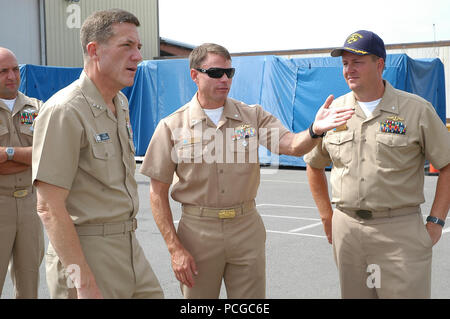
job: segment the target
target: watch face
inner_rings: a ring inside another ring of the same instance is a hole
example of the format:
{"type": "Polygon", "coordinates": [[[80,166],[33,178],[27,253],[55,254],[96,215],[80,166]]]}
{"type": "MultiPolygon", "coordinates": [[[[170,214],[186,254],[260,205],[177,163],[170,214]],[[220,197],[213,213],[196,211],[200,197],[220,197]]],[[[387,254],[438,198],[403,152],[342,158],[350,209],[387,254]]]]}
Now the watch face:
{"type": "Polygon", "coordinates": [[[12,147],[8,147],[7,149],[6,147],[6,152],[8,159],[8,160],[12,160],[14,155],[14,149],[12,147]]]}

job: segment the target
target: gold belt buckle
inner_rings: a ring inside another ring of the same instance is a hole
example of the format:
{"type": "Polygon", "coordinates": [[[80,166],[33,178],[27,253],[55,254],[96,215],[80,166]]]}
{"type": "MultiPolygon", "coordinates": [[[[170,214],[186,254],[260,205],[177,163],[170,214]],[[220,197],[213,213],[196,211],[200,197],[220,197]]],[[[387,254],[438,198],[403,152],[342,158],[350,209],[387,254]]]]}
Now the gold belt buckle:
{"type": "Polygon", "coordinates": [[[230,209],[226,210],[220,210],[219,214],[219,218],[221,219],[225,219],[234,218],[236,215],[236,213],[234,209],[230,209]]]}
{"type": "Polygon", "coordinates": [[[13,194],[14,197],[16,198],[20,198],[24,197],[28,195],[28,190],[24,189],[22,190],[16,190],[13,194]]]}

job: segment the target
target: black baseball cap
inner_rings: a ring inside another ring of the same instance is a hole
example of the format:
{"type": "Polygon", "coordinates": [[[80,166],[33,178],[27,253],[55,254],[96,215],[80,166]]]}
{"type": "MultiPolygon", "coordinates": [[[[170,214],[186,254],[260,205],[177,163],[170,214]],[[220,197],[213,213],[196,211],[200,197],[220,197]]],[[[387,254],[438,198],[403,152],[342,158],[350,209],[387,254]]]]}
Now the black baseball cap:
{"type": "Polygon", "coordinates": [[[360,30],[355,32],[348,36],[345,42],[343,47],[337,48],[331,51],[331,56],[336,57],[341,56],[344,50],[345,51],[359,55],[365,55],[372,54],[377,56],[386,60],[386,52],[383,40],[376,34],[370,31],[360,30]]]}

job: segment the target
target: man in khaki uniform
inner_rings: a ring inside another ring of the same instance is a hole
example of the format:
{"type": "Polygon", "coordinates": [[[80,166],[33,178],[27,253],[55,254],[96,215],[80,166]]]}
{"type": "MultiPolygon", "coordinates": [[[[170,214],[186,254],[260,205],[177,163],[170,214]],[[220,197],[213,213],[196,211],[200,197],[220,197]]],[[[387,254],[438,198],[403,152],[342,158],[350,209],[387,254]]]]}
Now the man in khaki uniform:
{"type": "Polygon", "coordinates": [[[39,282],[39,269],[44,253],[44,241],[42,225],[36,213],[36,194],[31,182],[31,154],[33,138],[32,124],[39,111],[42,102],[36,99],[28,97],[18,91],[20,83],[20,73],[18,63],[14,53],[7,49],[0,47],[0,295],[2,290],[9,264],[11,260],[11,277],[15,287],[15,298],[37,298],[39,282]]]}
{"type": "Polygon", "coordinates": [[[432,247],[440,238],[450,204],[450,139],[449,134],[430,103],[416,95],[394,89],[382,76],[386,55],[383,41],[373,32],[362,30],[354,33],[348,37],[343,47],[332,51],[331,56],[342,56],[344,78],[352,91],[334,101],[331,108],[338,109],[344,106],[355,107],[356,113],[347,124],[329,132],[313,151],[305,156],[310,187],[324,225],[325,233],[333,247],[340,278],[342,298],[429,298],[431,291],[431,267],[432,247]],[[424,202],[424,163],[426,158],[441,171],[437,184],[435,198],[425,227],[419,205],[424,202]],[[332,199],[330,203],[324,167],[333,164],[331,175],[332,199]],[[331,202],[337,205],[333,213],[331,202]]]}
{"type": "Polygon", "coordinates": [[[57,93],[46,103],[35,125],[35,142],[33,146],[33,176],[37,189],[38,213],[46,228],[50,241],[46,258],[47,279],[51,298],[163,298],[162,290],[135,236],[136,218],[139,207],[137,185],[134,178],[135,168],[134,150],[127,98],[119,91],[124,87],[133,85],[137,65],[142,59],[140,52],[141,45],[137,29],[140,21],[129,12],[114,9],[96,12],[86,19],[81,29],[81,42],[84,53],[84,69],[79,79],[57,93]]]}
{"type": "Polygon", "coordinates": [[[265,242],[266,234],[263,222],[255,207],[255,198],[259,184],[260,172],[258,154],[259,143],[266,146],[271,152],[300,156],[313,148],[319,135],[332,128],[345,123],[353,113],[352,109],[331,111],[327,108],[332,100],[331,96],[319,111],[309,130],[296,134],[291,133],[274,117],[258,105],[248,105],[227,97],[235,70],[231,66],[231,57],[226,49],[216,44],[203,44],[193,50],[190,56],[190,74],[199,89],[191,101],[158,124],[148,148],[140,171],[151,178],[150,196],[153,215],[171,254],[173,271],[180,282],[184,298],[218,298],[223,278],[229,298],[265,298],[265,242]],[[181,203],[183,213],[176,232],[168,199],[168,192],[175,172],[179,181],[172,188],[172,198],[181,203]]]}

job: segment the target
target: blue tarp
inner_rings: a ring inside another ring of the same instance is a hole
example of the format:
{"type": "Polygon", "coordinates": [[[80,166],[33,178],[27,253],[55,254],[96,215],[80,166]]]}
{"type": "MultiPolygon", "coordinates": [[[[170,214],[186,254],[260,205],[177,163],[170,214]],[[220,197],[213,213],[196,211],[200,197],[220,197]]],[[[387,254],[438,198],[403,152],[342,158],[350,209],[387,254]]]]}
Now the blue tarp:
{"type": "MultiPolygon", "coordinates": [[[[316,112],[330,93],[336,97],[346,94],[349,90],[342,76],[341,59],[328,57],[314,58],[294,58],[290,59],[274,56],[233,57],[233,66],[237,69],[229,96],[249,104],[259,104],[280,119],[285,126],[295,133],[306,129],[313,120],[316,112]]],[[[134,133],[134,141],[136,148],[136,155],[140,156],[144,155],[155,128],[159,121],[189,101],[196,92],[196,84],[190,79],[188,59],[175,59],[173,60],[143,61],[138,68],[134,86],[122,90],[129,99],[130,109],[130,118],[134,133]]],[[[445,122],[446,118],[444,67],[440,59],[413,60],[404,54],[387,55],[386,66],[383,77],[397,88],[420,95],[432,103],[441,119],[445,122]]],[[[20,89],[24,94],[46,101],[51,95],[78,78],[82,68],[65,68],[28,65],[21,65],[22,82],[20,89]]],[[[280,165],[305,166],[302,158],[286,156],[274,157],[261,147],[260,162],[266,164],[278,160],[280,165]]]]}

